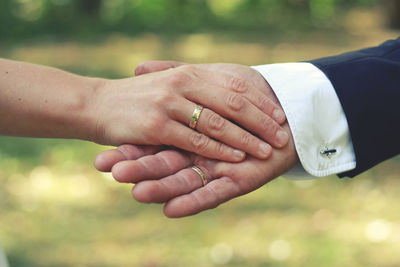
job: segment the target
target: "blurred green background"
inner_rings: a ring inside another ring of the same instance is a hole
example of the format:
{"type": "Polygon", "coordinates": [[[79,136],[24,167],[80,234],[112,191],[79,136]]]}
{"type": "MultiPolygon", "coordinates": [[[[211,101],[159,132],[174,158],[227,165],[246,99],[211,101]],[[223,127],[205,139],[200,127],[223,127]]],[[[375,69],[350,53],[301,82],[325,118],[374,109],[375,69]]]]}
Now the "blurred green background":
{"type": "MultiPolygon", "coordinates": [[[[184,219],[168,219],[162,216],[162,206],[138,204],[130,196],[130,185],[117,184],[110,175],[96,172],[92,166],[94,155],[106,147],[80,141],[0,137],[0,238],[12,266],[140,266],[148,267],[169,266],[352,266],[400,266],[400,161],[398,157],[387,161],[354,179],[323,178],[318,180],[295,182],[279,178],[253,193],[227,203],[214,210],[184,219]]],[[[230,62],[250,65],[311,59],[378,44],[384,40],[399,37],[400,1],[350,0],[132,0],[0,0],[0,57],[26,61],[58,67],[80,74],[113,78],[130,76],[138,63],[143,60],[156,59],[195,62],[230,62]]]]}

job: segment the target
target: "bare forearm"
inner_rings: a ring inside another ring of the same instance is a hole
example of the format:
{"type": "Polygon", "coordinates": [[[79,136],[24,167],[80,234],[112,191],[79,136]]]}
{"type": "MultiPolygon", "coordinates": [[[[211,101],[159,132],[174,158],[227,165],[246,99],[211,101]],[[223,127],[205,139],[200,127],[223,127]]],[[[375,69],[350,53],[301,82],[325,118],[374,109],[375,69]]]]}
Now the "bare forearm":
{"type": "MultiPolygon", "coordinates": [[[[136,77],[117,80],[108,80],[82,77],[52,68],[0,59],[0,135],[61,138],[74,138],[88,140],[107,145],[135,144],[172,145],[198,154],[210,158],[233,162],[242,161],[246,151],[259,159],[266,159],[271,155],[272,149],[268,142],[277,147],[286,146],[289,137],[281,138],[284,130],[279,124],[285,121],[284,113],[280,112],[283,116],[274,117],[281,109],[277,103],[260,92],[252,83],[225,72],[217,72],[207,66],[182,66],[164,71],[136,77]],[[196,129],[187,126],[193,112],[199,104],[206,107],[196,129]],[[242,125],[248,132],[228,120],[228,118],[242,125]],[[251,133],[259,134],[263,140],[251,133]]],[[[244,77],[258,75],[256,71],[244,66],[230,66],[242,72],[244,77]]],[[[257,76],[262,82],[262,86],[267,86],[263,79],[257,76]]]]}
{"type": "Polygon", "coordinates": [[[94,111],[90,109],[91,96],[97,85],[101,80],[74,75],[57,69],[26,63],[0,59],[0,135],[36,137],[65,138],[73,138],[91,140],[95,137],[94,133],[95,123],[92,115],[94,111]]]}

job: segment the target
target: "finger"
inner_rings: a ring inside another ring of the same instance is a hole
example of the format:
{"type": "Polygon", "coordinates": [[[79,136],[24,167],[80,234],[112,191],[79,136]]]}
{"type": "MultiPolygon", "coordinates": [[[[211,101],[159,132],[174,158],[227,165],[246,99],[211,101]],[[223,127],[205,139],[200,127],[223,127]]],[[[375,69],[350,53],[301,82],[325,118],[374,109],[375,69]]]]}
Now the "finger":
{"type": "Polygon", "coordinates": [[[141,63],[136,67],[135,71],[135,75],[137,76],[149,73],[161,71],[180,66],[186,63],[184,63],[172,61],[145,61],[141,63]]]}
{"type": "Polygon", "coordinates": [[[200,212],[205,210],[214,208],[223,203],[233,198],[241,195],[241,191],[237,184],[228,177],[222,177],[212,181],[205,186],[198,189],[188,194],[176,197],[166,203],[164,207],[164,213],[167,217],[174,218],[187,216],[196,214],[200,212]]]}
{"type": "MultiPolygon", "coordinates": [[[[229,177],[238,187],[243,194],[251,191],[265,184],[256,177],[266,177],[265,161],[250,157],[240,163],[235,164],[208,159],[200,157],[196,157],[192,162],[192,165],[197,166],[204,174],[208,183],[220,177],[229,177]]],[[[186,168],[166,177],[156,180],[141,181],[132,189],[133,197],[140,202],[153,203],[157,203],[166,202],[176,197],[190,193],[202,187],[203,183],[200,175],[191,168],[186,168]]]]}
{"type": "Polygon", "coordinates": [[[183,151],[169,150],[164,150],[154,155],[150,155],[139,158],[136,160],[130,160],[122,161],[114,165],[112,169],[113,177],[118,181],[124,183],[136,183],[145,180],[159,179],[173,174],[182,169],[187,167],[192,164],[193,158],[183,151]]]}
{"type": "Polygon", "coordinates": [[[291,141],[289,145],[283,149],[277,150],[269,160],[260,160],[249,157],[241,163],[231,164],[223,162],[214,163],[209,164],[205,161],[202,166],[206,166],[205,171],[211,172],[211,177],[218,177],[205,186],[193,191],[189,194],[178,196],[168,201],[164,207],[164,212],[167,217],[181,217],[195,214],[208,209],[214,208],[223,203],[231,199],[242,195],[252,191],[267,183],[278,176],[293,167],[298,160],[293,141],[291,141]]]}
{"type": "MultiPolygon", "coordinates": [[[[268,144],[219,115],[211,110],[204,108],[201,113],[196,126],[196,130],[223,143],[235,148],[248,153],[260,159],[266,159],[272,154],[272,147],[268,144]]],[[[168,112],[171,117],[185,124],[189,124],[190,118],[190,114],[192,114],[196,106],[194,103],[184,100],[179,105],[179,109],[175,108],[171,106],[168,112]]]]}
{"type": "Polygon", "coordinates": [[[246,66],[241,65],[237,64],[221,63],[215,63],[213,64],[203,64],[195,65],[200,67],[213,72],[223,72],[236,77],[241,78],[246,77],[245,80],[258,90],[259,90],[276,104],[280,106],[277,98],[273,91],[270,87],[268,81],[257,71],[246,66]]]}
{"type": "Polygon", "coordinates": [[[94,161],[94,165],[97,170],[104,172],[109,172],[114,165],[120,161],[137,159],[146,155],[150,155],[156,153],[162,149],[162,146],[158,146],[142,145],[143,146],[135,145],[130,145],[126,144],[118,147],[119,148],[104,151],[97,155],[94,161]]]}
{"type": "Polygon", "coordinates": [[[277,123],[282,124],[285,122],[286,118],[285,114],[280,106],[272,100],[264,93],[254,86],[252,82],[220,71],[209,71],[208,69],[210,65],[196,65],[196,68],[200,68],[204,70],[197,73],[201,79],[205,79],[210,82],[216,85],[220,86],[229,90],[240,94],[250,102],[266,114],[273,118],[277,123]]]}
{"type": "MultiPolygon", "coordinates": [[[[253,104],[270,116],[277,122],[282,125],[285,121],[286,117],[280,106],[272,100],[263,92],[259,90],[249,81],[227,74],[223,75],[222,70],[227,69],[229,73],[233,74],[238,72],[233,68],[238,67],[232,64],[198,64],[197,67],[207,70],[211,68],[215,70],[210,72],[210,73],[214,79],[210,79],[210,77],[204,77],[215,82],[219,85],[233,91],[240,93],[253,104]],[[226,78],[221,79],[221,74],[226,78]]],[[[135,70],[135,74],[138,75],[155,72],[186,65],[186,63],[171,61],[146,61],[139,64],[135,70]]]]}
{"type": "MultiPolygon", "coordinates": [[[[132,194],[135,199],[140,202],[149,203],[164,203],[175,197],[182,195],[187,194],[203,186],[203,181],[199,174],[191,168],[186,168],[188,169],[183,169],[176,173],[172,175],[166,177],[159,180],[154,180],[144,181],[140,182],[133,187],[132,194]]],[[[208,182],[212,181],[212,177],[208,174],[205,168],[202,168],[202,170],[205,175],[208,182]]]]}
{"type": "MultiPolygon", "coordinates": [[[[196,86],[197,90],[184,90],[182,92],[187,99],[205,106],[223,116],[233,120],[244,128],[251,132],[256,134],[266,141],[277,148],[281,148],[287,144],[289,140],[289,136],[283,128],[269,116],[263,112],[238,93],[229,91],[224,88],[206,83],[202,80],[198,80],[194,86],[196,86]]],[[[205,72],[204,70],[191,70],[197,72],[195,74],[205,72]]],[[[204,73],[200,75],[205,75],[204,73]]]]}
{"type": "MultiPolygon", "coordinates": [[[[151,203],[164,203],[176,197],[188,194],[204,186],[201,176],[191,168],[185,168],[173,174],[157,180],[149,180],[140,182],[136,184],[132,191],[133,197],[140,202],[151,203]]],[[[201,169],[206,178],[207,183],[206,188],[211,181],[220,177],[230,177],[233,183],[235,183],[242,194],[246,193],[255,189],[265,183],[258,182],[258,179],[251,176],[260,177],[265,177],[266,175],[261,167],[265,166],[265,161],[258,160],[250,157],[243,162],[234,164],[212,160],[204,158],[198,157],[192,160],[194,166],[196,166],[201,169]],[[243,179],[249,173],[244,170],[251,168],[252,175],[250,175],[247,179],[243,179]]]]}
{"type": "Polygon", "coordinates": [[[239,162],[243,160],[246,154],[242,151],[235,149],[224,144],[216,141],[203,134],[196,131],[175,121],[171,121],[165,126],[165,130],[161,137],[161,142],[166,144],[175,146],[180,148],[208,158],[220,160],[230,162],[239,162]]]}

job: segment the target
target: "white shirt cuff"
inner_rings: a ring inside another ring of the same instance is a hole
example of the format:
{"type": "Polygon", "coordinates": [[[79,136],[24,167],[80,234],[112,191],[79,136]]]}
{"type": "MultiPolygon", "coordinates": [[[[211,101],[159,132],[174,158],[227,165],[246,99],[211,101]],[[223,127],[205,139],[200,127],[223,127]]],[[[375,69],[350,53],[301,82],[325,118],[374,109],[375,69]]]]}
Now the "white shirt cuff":
{"type": "Polygon", "coordinates": [[[283,176],[292,179],[307,179],[341,173],[355,168],[356,164],[355,156],[349,132],[347,120],[332,84],[322,71],[310,63],[282,63],[278,64],[261,65],[252,67],[264,77],[274,91],[284,110],[293,136],[296,149],[302,166],[306,172],[297,166],[283,176]]]}

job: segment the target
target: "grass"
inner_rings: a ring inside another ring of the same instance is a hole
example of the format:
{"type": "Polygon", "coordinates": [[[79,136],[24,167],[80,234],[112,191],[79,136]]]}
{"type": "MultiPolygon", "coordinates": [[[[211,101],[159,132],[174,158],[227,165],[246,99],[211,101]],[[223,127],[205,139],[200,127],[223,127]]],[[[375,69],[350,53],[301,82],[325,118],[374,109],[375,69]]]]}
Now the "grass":
{"type": "MultiPolygon", "coordinates": [[[[397,266],[400,261],[400,219],[400,166],[398,157],[388,161],[354,179],[341,179],[331,177],[310,181],[295,182],[279,178],[253,193],[227,203],[217,208],[192,217],[180,219],[168,219],[162,216],[162,206],[138,204],[130,196],[130,185],[117,184],[109,175],[96,172],[92,166],[94,155],[105,148],[91,143],[71,140],[56,140],[0,137],[0,238],[12,266],[142,266],[147,267],[170,266],[310,266],[397,266]]],[[[95,43],[74,41],[35,41],[4,47],[0,50],[0,56],[54,66],[82,74],[116,78],[132,75],[134,66],[145,59],[173,59],[191,62],[230,62],[250,64],[303,60],[337,53],[377,43],[399,34],[381,29],[370,32],[332,34],[324,32],[310,33],[306,36],[276,36],[270,40],[266,37],[244,36],[231,37],[209,33],[186,35],[170,39],[148,34],[132,37],[117,35],[104,37],[95,43]]]]}

